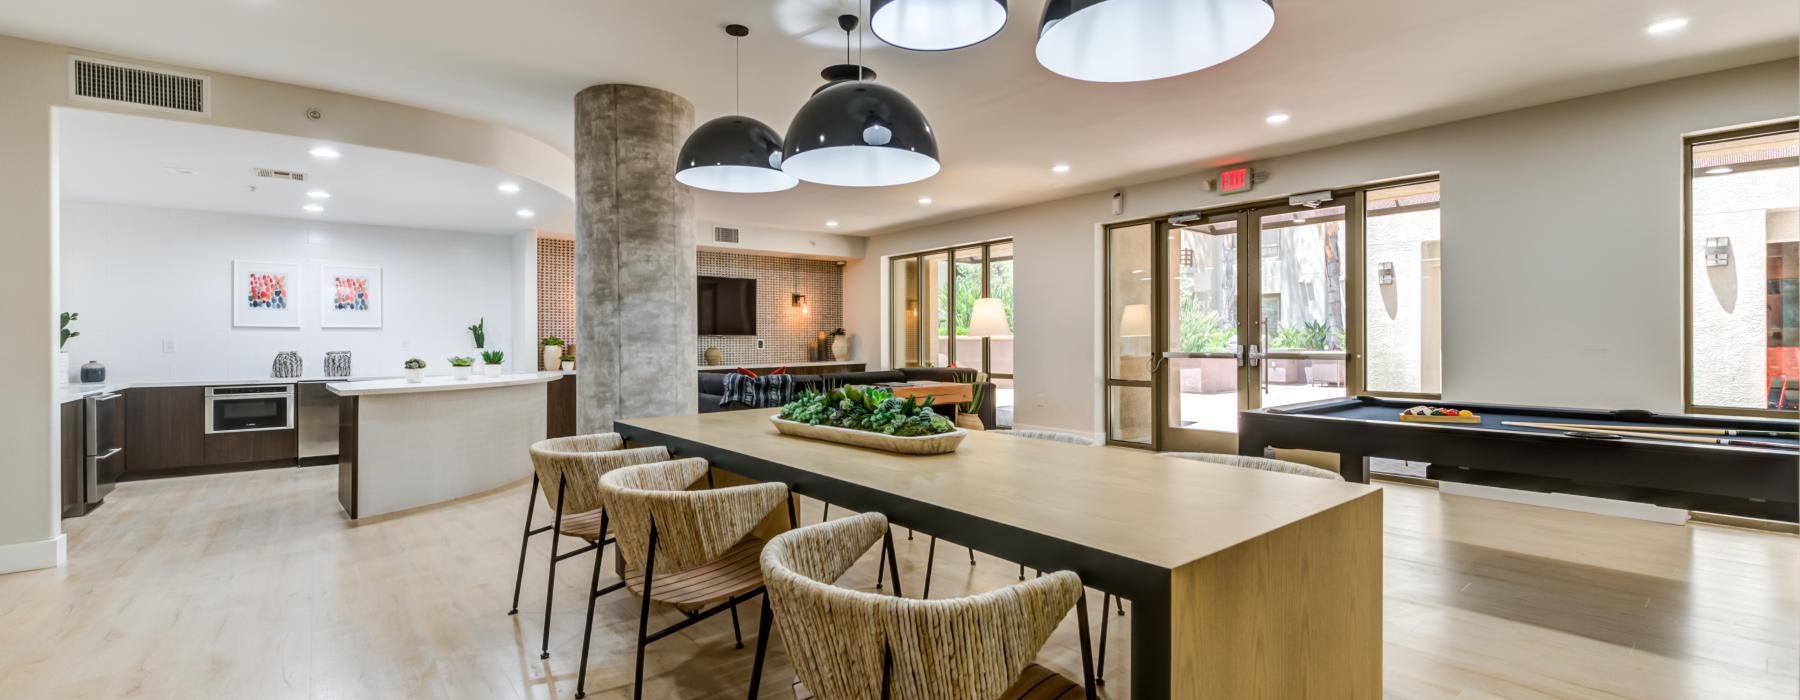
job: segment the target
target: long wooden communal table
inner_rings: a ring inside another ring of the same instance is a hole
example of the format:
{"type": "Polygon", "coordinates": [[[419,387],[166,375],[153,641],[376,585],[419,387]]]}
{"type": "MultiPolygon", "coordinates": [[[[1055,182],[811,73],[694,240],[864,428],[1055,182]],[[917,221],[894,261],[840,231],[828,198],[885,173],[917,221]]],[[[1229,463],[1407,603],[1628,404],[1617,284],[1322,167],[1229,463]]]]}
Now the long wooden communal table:
{"type": "Polygon", "coordinates": [[[770,409],[697,415],[618,420],[614,428],[630,442],[665,446],[681,457],[704,457],[717,467],[754,480],[786,482],[792,491],[850,509],[885,513],[890,521],[1038,569],[1076,571],[1087,585],[1131,600],[1131,690],[1134,698],[1378,698],[1382,679],[1382,503],[1380,490],[1367,485],[1321,480],[1176,459],[1131,449],[1082,447],[991,432],[972,432],[953,455],[905,456],[779,435],[769,423],[770,409]]]}

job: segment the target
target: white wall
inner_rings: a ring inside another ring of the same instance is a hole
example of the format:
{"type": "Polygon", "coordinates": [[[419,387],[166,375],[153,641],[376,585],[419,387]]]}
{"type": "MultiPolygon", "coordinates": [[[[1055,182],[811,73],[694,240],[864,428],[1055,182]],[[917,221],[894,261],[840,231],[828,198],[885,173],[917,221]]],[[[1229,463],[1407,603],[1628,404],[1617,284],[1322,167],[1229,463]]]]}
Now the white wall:
{"type": "Polygon", "coordinates": [[[508,350],[508,372],[535,369],[531,355],[514,350],[517,280],[515,236],[367,226],[64,200],[62,204],[61,296],[64,307],[80,313],[79,336],[68,343],[72,366],[93,358],[107,365],[109,379],[128,381],[261,378],[269,376],[274,355],[286,349],[300,352],[307,376],[322,376],[325,351],[351,350],[355,376],[395,376],[408,356],[426,360],[431,374],[448,374],[447,356],[472,354],[468,325],[485,316],[489,347],[508,350]],[[231,261],[299,262],[300,328],[233,328],[231,320],[231,261]],[[321,329],[319,324],[320,266],[325,263],[382,267],[383,327],[376,329],[321,329]],[[163,340],[175,341],[175,353],[162,352],[163,340]]]}
{"type": "Polygon", "coordinates": [[[696,222],[696,239],[700,250],[719,252],[770,255],[782,255],[839,260],[860,259],[864,254],[867,239],[863,237],[775,228],[737,225],[727,222],[708,220],[696,222]],[[736,228],[739,232],[739,242],[735,244],[714,242],[714,227],[736,228]]]}
{"type": "Polygon", "coordinates": [[[1252,193],[1227,199],[1204,191],[1202,173],[1125,188],[1126,213],[1113,217],[1107,191],[871,238],[865,258],[845,268],[846,317],[858,360],[881,362],[883,256],[1000,237],[1016,240],[1017,424],[1097,432],[1098,224],[1425,173],[1443,175],[1443,392],[1447,400],[1680,411],[1682,404],[1682,135],[1791,116],[1797,111],[1797,61],[1784,60],[1483,117],[1259,162],[1271,177],[1252,193]]]}

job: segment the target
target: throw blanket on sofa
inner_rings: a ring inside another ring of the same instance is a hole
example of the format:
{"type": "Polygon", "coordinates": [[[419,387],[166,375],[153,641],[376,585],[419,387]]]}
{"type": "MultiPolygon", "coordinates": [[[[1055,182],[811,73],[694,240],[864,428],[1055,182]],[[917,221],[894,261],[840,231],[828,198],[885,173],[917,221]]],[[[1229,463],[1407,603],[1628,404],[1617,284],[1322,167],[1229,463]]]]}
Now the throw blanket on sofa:
{"type": "Polygon", "coordinates": [[[739,374],[727,374],[724,379],[724,390],[720,403],[720,407],[728,407],[735,403],[754,408],[767,408],[783,406],[794,398],[795,389],[794,377],[790,375],[774,375],[751,377],[739,374]]]}

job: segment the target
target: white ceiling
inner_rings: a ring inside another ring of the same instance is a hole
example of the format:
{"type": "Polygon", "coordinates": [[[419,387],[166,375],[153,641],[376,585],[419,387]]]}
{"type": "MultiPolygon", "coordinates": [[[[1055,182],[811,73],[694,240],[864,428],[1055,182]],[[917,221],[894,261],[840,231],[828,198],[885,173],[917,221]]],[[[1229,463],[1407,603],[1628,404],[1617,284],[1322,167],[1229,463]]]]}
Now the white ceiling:
{"type": "Polygon", "coordinates": [[[145,117],[66,109],[58,114],[60,194],[69,199],[440,230],[495,232],[519,231],[567,218],[574,206],[566,197],[535,182],[477,165],[388,150],[332,143],[341,156],[327,161],[308,154],[322,143],[304,138],[145,117]],[[305,173],[305,182],[263,178],[253,172],[259,168],[305,173]],[[497,187],[506,181],[521,186],[518,193],[502,193],[497,187]],[[331,198],[320,200],[306,196],[312,190],[324,190],[331,198]],[[314,214],[303,209],[309,202],[321,205],[324,210],[314,214]],[[537,215],[526,220],[516,213],[527,208],[537,215]]]}
{"type": "MultiPolygon", "coordinates": [[[[1000,36],[970,49],[938,53],[905,52],[868,40],[866,62],[923,107],[941,138],[944,172],[916,185],[868,190],[807,185],[775,195],[699,195],[701,217],[745,225],[824,231],[827,218],[843,222],[837,233],[872,233],[1189,172],[1230,160],[1271,156],[1483,114],[1795,55],[1800,28],[1793,0],[1356,0],[1279,0],[1271,37],[1241,57],[1199,73],[1142,84],[1092,84],[1055,76],[1034,62],[1032,44],[1043,0],[1017,0],[1000,36]],[[1692,17],[1691,26],[1667,37],[1645,36],[1648,22],[1675,15],[1692,17]],[[1278,110],[1294,115],[1286,126],[1268,127],[1263,117],[1278,110]],[[1065,176],[1048,171],[1058,161],[1073,166],[1065,176]]],[[[508,3],[479,0],[86,0],[79,2],[13,2],[0,5],[0,32],[170,63],[353,93],[508,124],[570,151],[574,93],[591,83],[628,82],[672,90],[695,101],[700,121],[732,111],[731,46],[720,26],[740,21],[753,29],[743,45],[744,112],[781,129],[818,81],[818,69],[843,57],[833,17],[856,6],[852,0],[540,0],[508,3]]]]}

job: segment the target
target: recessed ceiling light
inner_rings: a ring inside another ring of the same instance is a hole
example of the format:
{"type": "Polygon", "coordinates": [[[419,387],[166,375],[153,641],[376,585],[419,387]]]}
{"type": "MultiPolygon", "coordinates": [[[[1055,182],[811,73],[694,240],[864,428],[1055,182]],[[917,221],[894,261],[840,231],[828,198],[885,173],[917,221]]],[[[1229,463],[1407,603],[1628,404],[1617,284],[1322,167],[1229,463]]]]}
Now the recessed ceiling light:
{"type": "Polygon", "coordinates": [[[831,228],[835,228],[839,226],[839,222],[834,219],[832,220],[827,220],[824,225],[831,228]]]}
{"type": "Polygon", "coordinates": [[[1151,277],[1142,277],[1141,276],[1140,281],[1151,281],[1154,279],[1151,277]]]}
{"type": "Polygon", "coordinates": [[[933,198],[927,196],[925,197],[921,197],[917,200],[919,205],[929,205],[933,203],[933,198]]]}
{"type": "Polygon", "coordinates": [[[196,171],[187,168],[171,167],[165,167],[164,169],[167,173],[175,175],[194,175],[196,171]]]}
{"type": "Polygon", "coordinates": [[[1063,163],[1054,164],[1050,171],[1057,174],[1067,174],[1071,169],[1070,165],[1063,163]]]}
{"type": "Polygon", "coordinates": [[[1270,114],[1265,119],[1265,123],[1272,125],[1278,125],[1287,123],[1291,119],[1290,115],[1283,113],[1270,114]]]}
{"type": "Polygon", "coordinates": [[[521,189],[518,184],[510,182],[498,184],[497,189],[501,192],[510,194],[519,192],[521,189]]]}
{"type": "Polygon", "coordinates": [[[1677,17],[1656,21],[1647,26],[1645,30],[1647,34],[1654,35],[1662,35],[1678,31],[1687,27],[1689,23],[1689,19],[1685,17],[1677,17]]]}
{"type": "Polygon", "coordinates": [[[329,199],[331,196],[329,192],[322,190],[311,190],[306,193],[306,196],[313,199],[329,199]]]}
{"type": "Polygon", "coordinates": [[[1135,269],[1131,271],[1134,274],[1143,274],[1147,271],[1144,269],[1135,269]]]}
{"type": "Polygon", "coordinates": [[[315,213],[319,213],[324,211],[324,206],[317,204],[310,203],[303,206],[303,209],[308,212],[315,213]]]}
{"type": "Polygon", "coordinates": [[[1293,219],[1293,223],[1297,225],[1306,223],[1306,219],[1302,217],[1297,217],[1293,219]]]}
{"type": "Polygon", "coordinates": [[[321,146],[310,149],[309,154],[317,158],[326,159],[335,159],[340,157],[341,153],[335,149],[330,147],[321,146]]]}
{"type": "Polygon", "coordinates": [[[1705,174],[1712,175],[1718,175],[1727,174],[1733,172],[1732,168],[1724,166],[1720,166],[1711,168],[1705,171],[1705,174]]]}
{"type": "Polygon", "coordinates": [[[535,212],[529,209],[520,209],[516,211],[516,216],[523,218],[531,218],[535,216],[535,212]]]}

